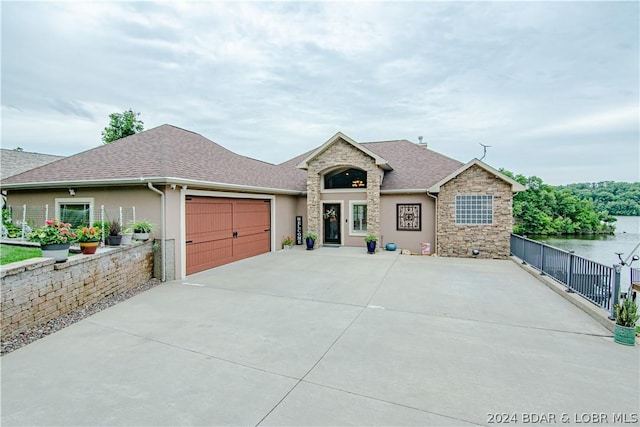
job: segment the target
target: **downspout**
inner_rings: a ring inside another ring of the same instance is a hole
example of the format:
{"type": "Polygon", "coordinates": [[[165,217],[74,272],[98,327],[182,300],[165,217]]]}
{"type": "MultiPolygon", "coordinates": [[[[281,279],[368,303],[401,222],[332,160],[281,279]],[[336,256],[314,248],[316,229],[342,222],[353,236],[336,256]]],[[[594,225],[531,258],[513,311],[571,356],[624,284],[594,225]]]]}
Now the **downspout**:
{"type": "Polygon", "coordinates": [[[165,232],[166,228],[165,219],[165,204],[164,193],[153,186],[151,182],[148,182],[147,185],[149,189],[157,193],[161,196],[161,218],[162,228],[161,243],[162,247],[161,262],[161,281],[164,282],[166,281],[166,245],[165,232]]]}
{"type": "Polygon", "coordinates": [[[435,233],[434,254],[438,255],[438,198],[427,191],[427,195],[433,198],[435,202],[435,233]]]}

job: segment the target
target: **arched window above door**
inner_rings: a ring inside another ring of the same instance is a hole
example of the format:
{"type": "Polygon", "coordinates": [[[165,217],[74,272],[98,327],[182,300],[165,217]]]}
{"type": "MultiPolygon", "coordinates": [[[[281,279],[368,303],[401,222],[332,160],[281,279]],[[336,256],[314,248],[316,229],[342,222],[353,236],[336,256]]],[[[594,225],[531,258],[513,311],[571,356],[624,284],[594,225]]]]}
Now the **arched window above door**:
{"type": "Polygon", "coordinates": [[[367,172],[356,168],[349,168],[347,169],[340,169],[334,170],[324,175],[324,189],[365,189],[367,186],[367,172]]]}

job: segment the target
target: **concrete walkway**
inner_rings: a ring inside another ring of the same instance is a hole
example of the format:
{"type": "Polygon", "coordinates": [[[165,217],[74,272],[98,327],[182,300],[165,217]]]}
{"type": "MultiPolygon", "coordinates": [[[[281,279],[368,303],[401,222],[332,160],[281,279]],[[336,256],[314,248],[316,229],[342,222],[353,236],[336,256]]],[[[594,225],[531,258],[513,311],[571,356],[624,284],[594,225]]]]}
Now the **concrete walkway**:
{"type": "Polygon", "coordinates": [[[510,261],[418,257],[389,252],[367,255],[365,248],[323,248],[309,252],[299,247],[249,259],[161,285],[1,358],[2,368],[2,425],[125,425],[148,426],[183,425],[488,425],[510,423],[524,424],[544,415],[549,424],[579,424],[598,416],[600,424],[623,424],[621,416],[637,425],[640,392],[639,349],[615,344],[609,331],[510,261]]]}

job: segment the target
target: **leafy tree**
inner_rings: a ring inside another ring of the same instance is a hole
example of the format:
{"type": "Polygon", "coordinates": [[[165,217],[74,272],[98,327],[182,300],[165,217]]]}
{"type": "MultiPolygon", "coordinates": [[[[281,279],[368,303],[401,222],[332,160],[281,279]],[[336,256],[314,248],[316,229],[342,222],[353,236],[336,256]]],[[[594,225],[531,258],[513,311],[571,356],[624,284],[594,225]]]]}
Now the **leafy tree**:
{"type": "Polygon", "coordinates": [[[112,113],[109,117],[110,119],[109,126],[102,131],[102,139],[104,144],[107,144],[111,142],[137,133],[143,131],[143,122],[139,119],[140,113],[135,113],[130,109],[122,113],[112,113]]]}
{"type": "Polygon", "coordinates": [[[503,169],[501,171],[527,187],[525,191],[518,193],[513,199],[514,233],[519,234],[579,234],[612,233],[615,228],[613,224],[616,219],[608,214],[607,210],[595,205],[591,199],[580,195],[584,191],[590,192],[590,188],[582,187],[578,188],[578,194],[566,188],[556,188],[544,183],[540,178],[534,176],[527,178],[522,175],[515,175],[511,172],[503,169]]]}

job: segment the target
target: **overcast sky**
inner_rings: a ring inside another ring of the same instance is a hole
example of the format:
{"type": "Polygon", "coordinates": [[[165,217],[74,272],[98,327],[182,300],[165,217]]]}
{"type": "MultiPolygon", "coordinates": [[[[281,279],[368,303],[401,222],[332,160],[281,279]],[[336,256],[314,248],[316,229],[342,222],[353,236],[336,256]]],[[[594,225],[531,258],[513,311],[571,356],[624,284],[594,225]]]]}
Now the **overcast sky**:
{"type": "Polygon", "coordinates": [[[358,142],[405,139],[416,142],[421,134],[431,149],[464,162],[483,155],[482,143],[490,146],[485,161],[492,166],[539,177],[551,184],[610,180],[640,181],[639,36],[639,2],[413,2],[409,3],[269,2],[232,3],[220,2],[2,2],[2,147],[49,154],[70,155],[101,145],[101,134],[110,113],[132,109],[140,113],[146,130],[167,123],[193,131],[237,153],[277,164],[318,146],[340,130],[358,142]]]}

